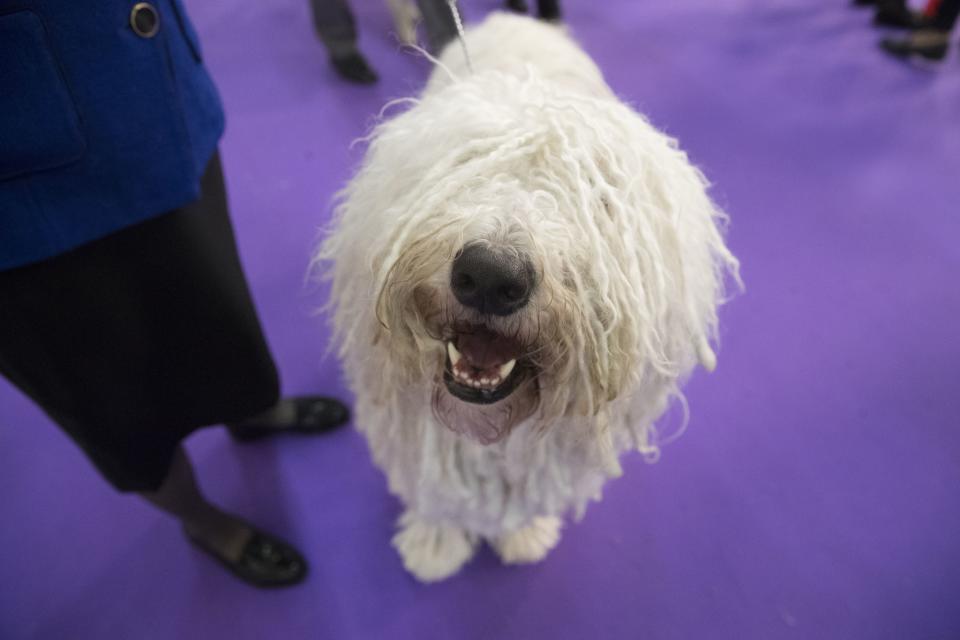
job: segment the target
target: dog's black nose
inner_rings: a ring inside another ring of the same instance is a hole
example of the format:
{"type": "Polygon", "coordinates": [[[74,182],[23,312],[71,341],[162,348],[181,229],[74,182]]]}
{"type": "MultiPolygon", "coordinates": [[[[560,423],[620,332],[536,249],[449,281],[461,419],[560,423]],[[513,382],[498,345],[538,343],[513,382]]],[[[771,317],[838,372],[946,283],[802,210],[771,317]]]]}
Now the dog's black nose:
{"type": "Polygon", "coordinates": [[[510,252],[500,252],[480,244],[471,244],[464,247],[454,260],[451,275],[451,287],[455,297],[462,304],[483,313],[504,316],[512,314],[526,305],[534,288],[535,278],[533,267],[528,260],[510,252]]]}

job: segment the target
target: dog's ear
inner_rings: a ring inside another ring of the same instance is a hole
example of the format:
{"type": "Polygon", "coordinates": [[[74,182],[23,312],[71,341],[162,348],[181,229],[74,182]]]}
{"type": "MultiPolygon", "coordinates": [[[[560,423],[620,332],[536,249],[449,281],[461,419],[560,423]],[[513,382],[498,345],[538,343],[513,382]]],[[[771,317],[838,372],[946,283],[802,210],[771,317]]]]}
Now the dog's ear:
{"type": "Polygon", "coordinates": [[[641,260],[647,285],[654,288],[649,316],[660,321],[655,327],[664,349],[662,354],[671,366],[689,367],[699,363],[708,373],[716,369],[717,357],[710,343],[717,336],[717,307],[725,301],[728,284],[740,287],[738,263],[725,244],[727,216],[709,195],[709,182],[674,140],[658,132],[641,118],[637,123],[637,141],[643,143],[644,155],[636,159],[638,205],[642,209],[637,227],[644,251],[657,251],[656,259],[641,260]]]}

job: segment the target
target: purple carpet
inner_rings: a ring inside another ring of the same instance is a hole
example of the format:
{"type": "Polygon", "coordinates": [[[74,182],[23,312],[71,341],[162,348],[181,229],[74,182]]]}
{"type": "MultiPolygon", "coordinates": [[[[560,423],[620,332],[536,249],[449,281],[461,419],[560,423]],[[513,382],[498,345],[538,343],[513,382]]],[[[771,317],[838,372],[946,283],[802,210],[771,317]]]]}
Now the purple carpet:
{"type": "MultiPolygon", "coordinates": [[[[617,91],[681,141],[715,184],[714,195],[732,215],[731,246],[742,261],[747,291],[724,309],[718,371],[696,374],[688,388],[692,417],[688,431],[652,466],[634,456],[582,523],[567,527],[563,542],[545,563],[527,568],[503,568],[488,550],[445,584],[423,587],[406,575],[388,541],[398,508],[355,431],[241,447],[216,428],[188,441],[204,485],[215,500],[297,543],[313,562],[310,579],[298,589],[262,593],[236,581],[186,543],[174,522],[134,498],[115,495],[50,421],[7,384],[0,384],[0,638],[75,639],[311,638],[430,639],[950,639],[960,638],[960,179],[960,61],[955,53],[939,68],[910,66],[881,56],[868,15],[840,0],[566,1],[569,22],[617,91]]],[[[193,0],[188,2],[229,115],[223,157],[242,256],[287,393],[325,392],[347,396],[336,361],[323,357],[329,336],[324,318],[313,315],[326,293],[303,285],[311,242],[328,215],[328,202],[360,159],[363,147],[349,148],[386,100],[416,91],[429,71],[425,60],[397,52],[383,0],[355,0],[364,49],[383,77],[375,88],[350,87],[335,79],[310,28],[307,0],[193,0]]],[[[463,0],[467,20],[477,20],[495,2],[463,0]]]]}

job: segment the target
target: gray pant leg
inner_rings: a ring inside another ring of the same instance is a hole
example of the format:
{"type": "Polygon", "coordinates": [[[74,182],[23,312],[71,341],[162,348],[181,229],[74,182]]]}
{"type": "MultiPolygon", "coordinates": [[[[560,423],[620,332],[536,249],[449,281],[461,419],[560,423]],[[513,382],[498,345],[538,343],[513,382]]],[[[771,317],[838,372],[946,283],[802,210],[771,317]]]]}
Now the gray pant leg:
{"type": "Polygon", "coordinates": [[[426,32],[429,46],[432,53],[438,53],[451,41],[458,36],[454,17],[446,0],[416,0],[418,5],[426,32]]]}
{"type": "Polygon", "coordinates": [[[342,56],[356,51],[357,34],[354,19],[347,0],[310,0],[313,19],[315,29],[331,55],[335,57],[342,56]]]}

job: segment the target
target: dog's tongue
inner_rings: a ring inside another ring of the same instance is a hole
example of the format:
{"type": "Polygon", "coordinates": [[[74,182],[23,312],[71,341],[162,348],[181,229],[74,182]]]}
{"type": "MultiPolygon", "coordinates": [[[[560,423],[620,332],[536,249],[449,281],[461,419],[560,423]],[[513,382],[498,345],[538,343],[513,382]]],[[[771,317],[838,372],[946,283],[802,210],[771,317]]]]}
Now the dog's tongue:
{"type": "Polygon", "coordinates": [[[519,344],[514,340],[485,329],[478,329],[459,335],[456,346],[458,350],[469,362],[472,366],[478,369],[488,369],[499,366],[517,357],[519,350],[519,344]]]}

